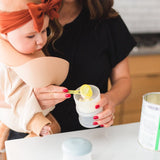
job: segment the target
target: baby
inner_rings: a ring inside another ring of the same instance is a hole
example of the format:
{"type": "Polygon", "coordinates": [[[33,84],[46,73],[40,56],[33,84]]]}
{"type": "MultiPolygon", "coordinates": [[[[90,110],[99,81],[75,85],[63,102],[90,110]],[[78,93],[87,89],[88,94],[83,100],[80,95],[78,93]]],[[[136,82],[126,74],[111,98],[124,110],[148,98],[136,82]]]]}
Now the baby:
{"type": "Polygon", "coordinates": [[[60,127],[54,118],[48,113],[55,108],[54,107],[44,110],[42,110],[33,92],[33,88],[38,88],[46,86],[51,84],[60,85],[65,79],[68,73],[69,64],[66,60],[54,57],[46,57],[41,50],[45,45],[47,41],[47,28],[49,24],[49,19],[53,20],[53,19],[58,17],[58,11],[62,0],[15,0],[14,3],[10,0],[6,0],[4,1],[0,1],[0,38],[10,43],[20,54],[0,53],[0,90],[3,96],[1,96],[1,100],[5,100],[4,107],[0,109],[0,149],[4,149],[4,142],[7,138],[9,130],[8,127],[18,132],[29,133],[33,135],[44,136],[49,134],[54,133],[60,132],[60,127]],[[57,72],[57,67],[59,69],[57,72]]]}

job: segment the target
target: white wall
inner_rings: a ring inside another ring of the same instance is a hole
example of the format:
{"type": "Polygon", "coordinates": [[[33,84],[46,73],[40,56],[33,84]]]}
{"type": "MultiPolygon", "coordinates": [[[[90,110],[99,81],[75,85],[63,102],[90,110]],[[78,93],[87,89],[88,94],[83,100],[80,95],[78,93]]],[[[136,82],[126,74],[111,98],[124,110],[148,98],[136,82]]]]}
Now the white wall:
{"type": "Polygon", "coordinates": [[[131,33],[146,33],[150,32],[152,33],[156,32],[160,33],[160,0],[114,0],[114,7],[120,14],[127,25],[131,33]]]}

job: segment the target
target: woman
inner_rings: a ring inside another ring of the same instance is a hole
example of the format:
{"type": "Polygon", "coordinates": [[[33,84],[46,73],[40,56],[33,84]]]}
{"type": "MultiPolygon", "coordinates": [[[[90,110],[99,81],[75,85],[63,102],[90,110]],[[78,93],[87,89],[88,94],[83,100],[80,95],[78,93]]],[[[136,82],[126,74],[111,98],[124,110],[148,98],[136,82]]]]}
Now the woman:
{"type": "MultiPolygon", "coordinates": [[[[127,57],[129,53],[136,44],[118,13],[112,9],[113,4],[113,0],[64,0],[60,11],[59,22],[63,27],[63,31],[62,35],[54,35],[59,38],[53,43],[49,43],[48,50],[51,55],[60,57],[64,57],[70,62],[70,70],[67,79],[62,85],[62,87],[52,85],[45,88],[35,89],[35,94],[39,102],[43,109],[56,105],[56,107],[52,114],[60,124],[62,132],[72,131],[86,129],[79,124],[78,116],[75,109],[75,104],[73,99],[70,94],[65,93],[70,89],[75,89],[86,83],[96,85],[101,90],[101,99],[95,108],[103,107],[103,111],[92,118],[96,119],[94,124],[98,124],[102,127],[108,127],[113,124],[114,118],[115,106],[119,104],[129,95],[131,87],[127,57]],[[112,86],[111,90],[108,91],[108,78],[111,79],[112,86]]],[[[16,138],[19,136],[16,132],[10,136],[16,138]]]]}
{"type": "MultiPolygon", "coordinates": [[[[129,95],[131,86],[128,65],[127,56],[131,50],[135,46],[135,42],[129,33],[124,23],[115,11],[111,8],[113,4],[113,0],[88,0],[84,1],[80,0],[64,0],[62,8],[60,12],[59,22],[63,27],[63,35],[54,43],[54,47],[65,55],[70,63],[70,71],[67,79],[62,85],[69,89],[75,89],[84,83],[93,84],[99,87],[101,91],[101,100],[96,107],[101,106],[105,109],[101,113],[94,117],[99,125],[107,127],[113,124],[113,115],[115,110],[115,106],[119,104],[129,95]],[[107,93],[108,82],[108,78],[111,78],[112,86],[111,90],[107,93]]],[[[79,123],[74,102],[72,98],[68,99],[61,103],[61,98],[63,101],[65,97],[60,92],[59,94],[55,93],[58,87],[54,86],[50,86],[47,92],[47,88],[36,90],[36,95],[41,105],[45,107],[49,107],[57,103],[56,108],[52,113],[60,124],[63,132],[84,129],[79,123]],[[47,102],[47,97],[51,97],[54,99],[49,98],[47,102]],[[50,90],[51,92],[46,94],[50,90]]],[[[54,51],[52,46],[50,44],[49,50],[50,54],[58,56],[61,54],[54,51]]]]}

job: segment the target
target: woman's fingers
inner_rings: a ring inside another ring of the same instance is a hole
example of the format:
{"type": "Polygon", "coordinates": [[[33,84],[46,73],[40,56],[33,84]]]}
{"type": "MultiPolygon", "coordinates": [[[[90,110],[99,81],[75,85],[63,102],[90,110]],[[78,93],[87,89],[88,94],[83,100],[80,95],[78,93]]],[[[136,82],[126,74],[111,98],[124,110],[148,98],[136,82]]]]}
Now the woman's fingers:
{"type": "Polygon", "coordinates": [[[103,127],[110,127],[114,122],[113,118],[112,120],[107,123],[100,125],[103,127]]]}
{"type": "Polygon", "coordinates": [[[114,114],[113,110],[109,109],[105,109],[104,107],[104,110],[98,114],[96,115],[100,118],[98,119],[104,119],[113,115],[114,114]]]}
{"type": "Polygon", "coordinates": [[[99,124],[103,124],[107,123],[112,120],[112,115],[108,116],[102,119],[99,118],[98,123],[99,124]]]}
{"type": "Polygon", "coordinates": [[[114,114],[111,114],[111,115],[102,119],[97,119],[97,121],[95,122],[99,123],[97,124],[104,127],[108,127],[113,124],[115,118],[114,114]]]}
{"type": "Polygon", "coordinates": [[[98,124],[99,125],[104,127],[108,127],[113,124],[115,116],[114,117],[115,107],[111,105],[110,105],[109,101],[110,102],[109,96],[106,94],[101,94],[101,99],[98,104],[99,105],[102,107],[103,107],[103,111],[99,113],[94,117],[93,117],[96,121],[98,124]]]}
{"type": "Polygon", "coordinates": [[[40,105],[42,109],[46,109],[52,106],[54,106],[59,103],[63,102],[66,98],[70,98],[71,95],[66,93],[42,93],[44,94],[39,94],[38,96],[36,95],[37,98],[40,105]],[[67,94],[68,96],[68,97],[66,96],[67,94]]]}
{"type": "Polygon", "coordinates": [[[59,99],[55,100],[47,100],[39,101],[40,105],[43,110],[51,107],[54,106],[59,103],[63,102],[65,99],[59,99]]]}
{"type": "Polygon", "coordinates": [[[65,100],[66,99],[71,97],[72,96],[68,93],[68,89],[64,87],[57,86],[51,85],[48,86],[43,88],[38,88],[34,89],[34,92],[37,99],[42,109],[46,109],[56,105],[57,104],[65,100]]]}
{"type": "Polygon", "coordinates": [[[46,93],[43,92],[39,93],[41,92],[37,93],[35,91],[35,94],[39,101],[40,100],[51,100],[55,99],[53,100],[58,99],[64,99],[69,98],[69,95],[71,94],[61,92],[59,93],[55,92],[57,93],[51,92],[44,92],[46,93]]]}
{"type": "Polygon", "coordinates": [[[42,88],[36,88],[35,87],[34,92],[40,93],[51,92],[66,92],[69,90],[67,88],[53,85],[49,85],[49,86],[42,88]]]}

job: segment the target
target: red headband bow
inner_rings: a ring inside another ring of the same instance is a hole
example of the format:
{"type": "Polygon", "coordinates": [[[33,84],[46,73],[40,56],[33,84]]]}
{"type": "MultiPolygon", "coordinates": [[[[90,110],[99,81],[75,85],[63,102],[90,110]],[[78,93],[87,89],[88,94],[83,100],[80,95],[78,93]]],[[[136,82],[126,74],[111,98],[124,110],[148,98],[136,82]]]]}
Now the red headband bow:
{"type": "Polygon", "coordinates": [[[0,10],[0,32],[3,33],[7,33],[15,29],[20,27],[32,19],[33,19],[34,27],[37,32],[40,32],[43,26],[44,16],[46,13],[52,21],[54,18],[58,18],[59,14],[58,13],[61,3],[62,0],[42,0],[40,4],[30,3],[26,4],[28,5],[28,9],[12,12],[1,12],[0,10]]]}

